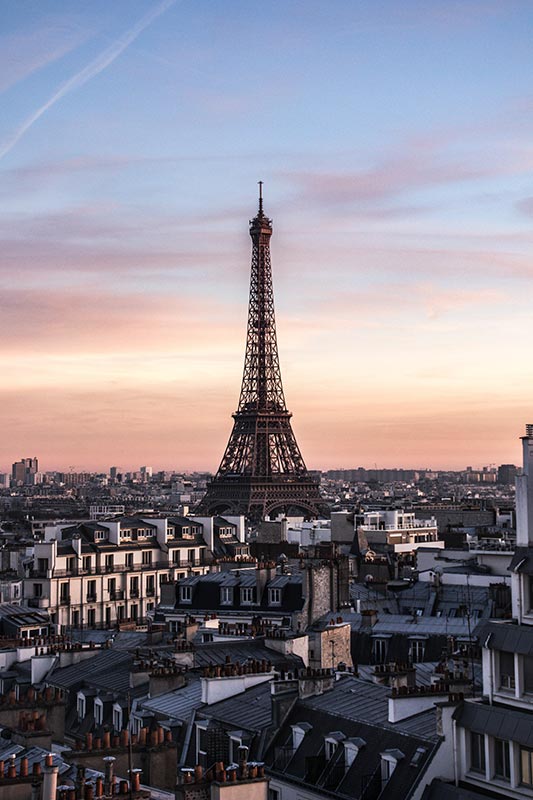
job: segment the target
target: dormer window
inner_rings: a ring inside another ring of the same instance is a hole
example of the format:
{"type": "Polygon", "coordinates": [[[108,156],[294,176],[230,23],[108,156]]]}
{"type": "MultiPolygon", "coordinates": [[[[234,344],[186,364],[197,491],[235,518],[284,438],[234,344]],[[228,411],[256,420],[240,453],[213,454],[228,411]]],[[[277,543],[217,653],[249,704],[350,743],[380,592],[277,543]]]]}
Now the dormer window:
{"type": "Polygon", "coordinates": [[[312,728],[310,724],[306,722],[302,722],[291,726],[292,730],[292,749],[297,750],[303,740],[305,736],[312,728]]]}
{"type": "Polygon", "coordinates": [[[233,587],[221,587],[221,605],[233,605],[233,587]]]}
{"type": "Polygon", "coordinates": [[[115,731],[120,732],[123,726],[123,710],[120,705],[116,704],[113,708],[113,726],[115,731]]]}
{"type": "Polygon", "coordinates": [[[388,643],[388,639],[380,638],[375,638],[373,641],[373,657],[374,663],[379,664],[385,663],[387,656],[388,643]]]}
{"type": "Polygon", "coordinates": [[[367,743],[359,736],[343,740],[345,770],[347,771],[351,767],[360,751],[367,743]]]}
{"type": "Polygon", "coordinates": [[[254,603],[254,587],[242,587],[241,590],[241,605],[250,605],[254,603]]]}
{"type": "Polygon", "coordinates": [[[392,776],[400,760],[402,760],[405,756],[399,749],[390,749],[381,753],[381,767],[382,789],[388,782],[392,776]]]}
{"type": "Polygon", "coordinates": [[[95,722],[98,726],[103,724],[103,703],[100,698],[96,698],[94,704],[94,712],[95,722]]]}
{"type": "Polygon", "coordinates": [[[332,759],[339,745],[346,737],[342,732],[337,731],[327,735],[324,742],[325,748],[325,757],[327,761],[332,759]]]}
{"type": "Polygon", "coordinates": [[[81,721],[85,718],[86,712],[86,700],[85,696],[82,692],[78,692],[77,697],[77,712],[78,720],[81,721]]]}
{"type": "Polygon", "coordinates": [[[269,588],[269,605],[273,606],[277,606],[281,605],[281,588],[269,588]]]}
{"type": "Polygon", "coordinates": [[[188,585],[180,587],[180,596],[181,602],[189,603],[192,602],[192,587],[188,585]]]}
{"type": "Polygon", "coordinates": [[[409,647],[409,657],[412,664],[422,662],[424,658],[425,648],[425,641],[420,639],[411,639],[409,647]]]}

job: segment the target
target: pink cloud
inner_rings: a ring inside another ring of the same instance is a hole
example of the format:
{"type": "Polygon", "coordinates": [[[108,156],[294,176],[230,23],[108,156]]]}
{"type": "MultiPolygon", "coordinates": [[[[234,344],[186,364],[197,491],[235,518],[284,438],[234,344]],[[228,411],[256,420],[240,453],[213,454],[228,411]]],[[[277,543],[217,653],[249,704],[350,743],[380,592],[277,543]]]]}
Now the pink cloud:
{"type": "Polygon", "coordinates": [[[200,351],[215,339],[218,348],[238,346],[240,329],[227,314],[227,304],[199,297],[195,299],[173,296],[122,293],[118,294],[106,293],[101,290],[84,291],[66,290],[51,292],[13,289],[2,292],[0,296],[0,335],[3,353],[78,353],[82,354],[102,352],[129,353],[150,350],[156,355],[192,349],[200,358],[200,351]]]}

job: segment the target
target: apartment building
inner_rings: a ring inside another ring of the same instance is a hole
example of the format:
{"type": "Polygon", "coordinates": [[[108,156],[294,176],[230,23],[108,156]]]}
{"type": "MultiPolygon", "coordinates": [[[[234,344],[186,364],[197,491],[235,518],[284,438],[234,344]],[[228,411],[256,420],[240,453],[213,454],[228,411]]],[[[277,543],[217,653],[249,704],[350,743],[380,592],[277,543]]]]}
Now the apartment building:
{"type": "MultiPolygon", "coordinates": [[[[512,580],[512,621],[487,621],[480,635],[483,646],[483,695],[480,699],[467,701],[453,714],[456,733],[456,754],[455,773],[458,799],[463,791],[489,793],[494,797],[533,798],[533,425],[528,425],[523,439],[523,474],[517,477],[517,548],[509,564],[512,580]]],[[[427,798],[441,796],[428,791],[427,798]]]]}
{"type": "Polygon", "coordinates": [[[163,581],[178,580],[207,573],[211,562],[215,536],[213,520],[209,518],[199,520],[177,516],[165,518],[125,517],[49,526],[45,529],[44,540],[35,543],[33,558],[26,566],[24,582],[24,599],[29,606],[46,610],[59,632],[66,632],[69,628],[92,627],[108,627],[128,621],[143,623],[160,601],[160,586],[163,581]]]}
{"type": "Polygon", "coordinates": [[[411,553],[420,547],[431,543],[433,547],[444,548],[444,542],[438,540],[438,529],[436,519],[432,518],[423,520],[417,519],[414,512],[408,512],[394,509],[390,510],[368,511],[356,516],[355,525],[361,551],[367,548],[389,551],[399,554],[411,553]]]}

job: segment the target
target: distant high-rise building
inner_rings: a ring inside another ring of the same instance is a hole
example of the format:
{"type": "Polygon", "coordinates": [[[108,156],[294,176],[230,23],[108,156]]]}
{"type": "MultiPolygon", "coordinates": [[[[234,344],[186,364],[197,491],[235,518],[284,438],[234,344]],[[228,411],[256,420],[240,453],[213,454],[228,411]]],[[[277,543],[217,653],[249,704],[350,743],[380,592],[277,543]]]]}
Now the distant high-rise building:
{"type": "Polygon", "coordinates": [[[110,478],[112,481],[116,481],[117,477],[118,470],[119,468],[115,466],[111,466],[113,467],[110,467],[110,478]]]}
{"type": "Polygon", "coordinates": [[[152,467],[150,466],[141,466],[140,468],[141,478],[144,482],[148,480],[152,477],[153,471],[152,467]]]}
{"type": "Polygon", "coordinates": [[[517,466],[512,464],[504,464],[499,466],[498,471],[497,479],[498,483],[507,484],[513,484],[517,475],[518,471],[517,466]]]}
{"type": "Polygon", "coordinates": [[[15,485],[32,485],[34,482],[34,476],[38,471],[38,458],[25,458],[18,462],[14,462],[12,466],[12,483],[15,485]]]}

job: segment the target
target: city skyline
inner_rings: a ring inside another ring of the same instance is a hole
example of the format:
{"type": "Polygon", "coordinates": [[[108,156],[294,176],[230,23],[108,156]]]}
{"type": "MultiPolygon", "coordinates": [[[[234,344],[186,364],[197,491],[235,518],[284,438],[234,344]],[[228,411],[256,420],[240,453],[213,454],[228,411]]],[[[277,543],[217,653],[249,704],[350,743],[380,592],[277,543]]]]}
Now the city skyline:
{"type": "Polygon", "coordinates": [[[45,4],[30,2],[2,8],[0,160],[3,250],[1,261],[2,301],[3,433],[0,460],[6,470],[14,460],[34,453],[51,469],[94,469],[113,462],[215,470],[232,426],[243,364],[250,254],[246,221],[255,213],[256,180],[265,180],[265,210],[275,223],[272,256],[281,367],[288,407],[309,469],[368,466],[442,469],[494,463],[519,463],[519,437],[530,415],[533,380],[529,373],[532,234],[530,53],[528,32],[533,14],[526,2],[377,2],[369,8],[323,3],[272,3],[260,37],[248,4],[237,2],[218,8],[175,2],[99,2],[76,8],[59,0],[45,4]]]}

